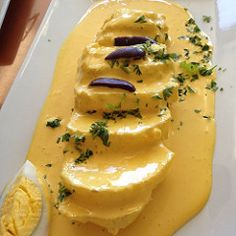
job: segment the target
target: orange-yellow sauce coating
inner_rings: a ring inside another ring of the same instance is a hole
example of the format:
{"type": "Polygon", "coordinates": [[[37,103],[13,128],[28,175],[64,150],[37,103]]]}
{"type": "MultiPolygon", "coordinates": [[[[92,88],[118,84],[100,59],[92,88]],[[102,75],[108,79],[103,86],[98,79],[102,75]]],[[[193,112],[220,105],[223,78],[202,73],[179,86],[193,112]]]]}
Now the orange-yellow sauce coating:
{"type": "MultiPolygon", "coordinates": [[[[65,157],[63,153],[64,144],[56,144],[57,138],[65,132],[65,128],[70,119],[74,102],[74,88],[79,59],[85,46],[92,42],[95,36],[105,20],[111,16],[115,10],[123,8],[151,11],[164,14],[166,18],[166,23],[169,29],[168,33],[172,40],[168,51],[184,54],[184,48],[188,48],[192,52],[196,50],[196,46],[192,45],[186,40],[179,40],[178,37],[187,34],[185,24],[189,17],[188,13],[181,7],[175,4],[163,1],[149,1],[145,0],[133,1],[126,1],[106,1],[93,7],[69,36],[63,45],[59,53],[52,86],[40,117],[31,146],[28,157],[38,169],[42,179],[47,175],[45,182],[52,191],[49,195],[49,200],[51,207],[51,214],[49,235],[87,236],[91,235],[102,236],[111,235],[102,228],[93,224],[83,224],[75,223],[70,219],[62,215],[58,214],[58,210],[54,207],[54,201],[57,196],[58,184],[61,180],[60,173],[65,157]],[[49,117],[57,117],[63,119],[61,127],[52,130],[44,126],[49,117]],[[52,168],[45,167],[46,163],[52,163],[52,168]]],[[[190,84],[196,90],[196,94],[189,93],[184,101],[173,103],[170,108],[173,118],[170,127],[168,140],[164,140],[165,146],[176,154],[170,171],[164,182],[159,185],[154,191],[151,200],[134,223],[119,232],[118,236],[126,235],[131,236],[146,235],[150,236],[159,235],[171,235],[201,210],[208,198],[211,189],[212,167],[212,160],[215,137],[214,106],[214,93],[205,88],[214,77],[214,75],[198,79],[190,84]],[[202,117],[207,115],[212,119],[206,119],[202,117]],[[202,110],[198,114],[193,110],[202,110]]],[[[192,61],[200,61],[200,54],[190,56],[192,61]]],[[[143,148],[144,152],[147,148],[144,144],[143,148]]],[[[176,73],[181,72],[181,69],[177,69],[176,73]]]]}

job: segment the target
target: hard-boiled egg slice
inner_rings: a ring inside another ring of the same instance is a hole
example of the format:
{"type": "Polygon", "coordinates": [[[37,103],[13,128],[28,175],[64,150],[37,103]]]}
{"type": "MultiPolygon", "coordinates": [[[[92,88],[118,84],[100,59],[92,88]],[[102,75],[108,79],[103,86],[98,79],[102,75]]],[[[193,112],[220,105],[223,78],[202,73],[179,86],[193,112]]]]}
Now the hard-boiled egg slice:
{"type": "Polygon", "coordinates": [[[11,183],[6,187],[0,199],[0,235],[3,236],[46,236],[48,233],[48,211],[46,202],[41,185],[37,177],[37,172],[35,167],[30,161],[26,161],[25,163],[11,183]]]}

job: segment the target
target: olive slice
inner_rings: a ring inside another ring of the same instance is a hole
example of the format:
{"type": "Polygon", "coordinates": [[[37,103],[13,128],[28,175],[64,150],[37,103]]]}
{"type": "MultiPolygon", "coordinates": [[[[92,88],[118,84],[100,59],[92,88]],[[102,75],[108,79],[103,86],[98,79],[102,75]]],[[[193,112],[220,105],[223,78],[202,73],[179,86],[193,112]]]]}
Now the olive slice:
{"type": "Polygon", "coordinates": [[[133,36],[129,37],[123,36],[125,37],[116,37],[114,40],[114,45],[117,46],[129,46],[138,44],[142,44],[148,42],[148,41],[153,44],[154,44],[158,43],[154,40],[148,37],[140,36],[133,36]]]}
{"type": "Polygon", "coordinates": [[[140,59],[144,57],[145,55],[145,51],[137,47],[126,47],[124,48],[120,48],[110,53],[109,55],[105,57],[105,60],[114,60],[123,58],[128,59],[132,59],[130,58],[136,59],[140,59]]]}
{"type": "Polygon", "coordinates": [[[114,88],[118,88],[126,90],[132,92],[133,92],[137,89],[134,86],[134,85],[127,81],[115,78],[107,77],[100,77],[90,82],[89,86],[98,86],[114,88]]]}

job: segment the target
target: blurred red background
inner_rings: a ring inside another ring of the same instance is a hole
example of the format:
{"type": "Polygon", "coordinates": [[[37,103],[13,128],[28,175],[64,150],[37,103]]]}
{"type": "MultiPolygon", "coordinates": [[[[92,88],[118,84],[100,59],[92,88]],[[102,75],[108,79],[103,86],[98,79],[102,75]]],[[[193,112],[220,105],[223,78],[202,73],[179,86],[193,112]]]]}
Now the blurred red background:
{"type": "Polygon", "coordinates": [[[28,51],[43,18],[47,10],[51,0],[11,0],[7,13],[2,26],[0,30],[0,107],[1,107],[18,72],[21,66],[28,51]]]}

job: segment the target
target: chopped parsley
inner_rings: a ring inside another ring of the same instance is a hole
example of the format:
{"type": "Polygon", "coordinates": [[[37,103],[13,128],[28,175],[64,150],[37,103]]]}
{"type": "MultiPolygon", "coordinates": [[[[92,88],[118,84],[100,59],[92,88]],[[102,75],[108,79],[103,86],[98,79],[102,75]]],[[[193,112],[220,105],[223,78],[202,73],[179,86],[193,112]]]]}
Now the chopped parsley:
{"type": "Polygon", "coordinates": [[[210,23],[212,19],[211,16],[209,16],[203,15],[202,18],[203,22],[208,23],[210,23]]]}
{"type": "Polygon", "coordinates": [[[165,101],[173,94],[173,88],[175,87],[168,87],[164,89],[163,92],[163,97],[165,101]]]}
{"type": "Polygon", "coordinates": [[[136,117],[140,119],[142,119],[142,114],[141,116],[140,109],[138,108],[134,109],[124,110],[116,110],[112,112],[103,112],[103,118],[107,120],[113,120],[126,118],[129,115],[136,117]]]}
{"type": "Polygon", "coordinates": [[[141,23],[142,24],[143,23],[147,23],[146,17],[143,15],[138,18],[137,19],[134,23],[141,23]]]}
{"type": "Polygon", "coordinates": [[[199,27],[196,23],[194,19],[192,18],[190,18],[186,23],[185,25],[188,32],[193,33],[199,33],[201,31],[199,27]]]}
{"type": "Polygon", "coordinates": [[[129,74],[131,71],[129,67],[129,62],[130,61],[126,60],[121,63],[119,63],[119,68],[125,72],[125,73],[129,74]]]}
{"type": "Polygon", "coordinates": [[[202,51],[206,51],[210,50],[210,46],[206,44],[202,46],[202,51]]]}
{"type": "Polygon", "coordinates": [[[140,69],[139,65],[135,64],[132,65],[133,69],[133,70],[136,74],[137,75],[139,76],[143,74],[142,73],[140,69]]]}
{"type": "Polygon", "coordinates": [[[191,93],[196,93],[196,92],[192,87],[188,85],[187,88],[190,94],[191,93]]]}
{"type": "Polygon", "coordinates": [[[181,97],[181,101],[184,101],[184,97],[182,96],[186,96],[188,91],[187,88],[183,87],[184,88],[179,88],[178,91],[178,96],[181,97]]]}
{"type": "Polygon", "coordinates": [[[191,83],[192,82],[199,79],[199,78],[198,74],[193,74],[191,79],[191,83]]]}
{"type": "Polygon", "coordinates": [[[107,62],[109,63],[109,64],[111,68],[115,68],[113,67],[116,66],[118,67],[119,65],[119,61],[115,59],[107,62]]]}
{"type": "Polygon", "coordinates": [[[199,113],[202,111],[199,109],[194,109],[194,112],[198,114],[199,113]]]}
{"type": "Polygon", "coordinates": [[[199,35],[196,35],[188,37],[189,41],[194,45],[196,46],[200,46],[201,47],[202,46],[202,42],[200,41],[202,41],[201,37],[197,36],[199,35]]]}
{"type": "Polygon", "coordinates": [[[143,80],[138,80],[135,82],[139,83],[143,83],[143,80]]]}
{"type": "Polygon", "coordinates": [[[185,81],[187,78],[186,76],[181,73],[176,76],[174,76],[174,79],[178,81],[180,84],[181,85],[183,85],[185,81]]]}
{"type": "Polygon", "coordinates": [[[105,146],[109,146],[110,145],[109,138],[109,133],[107,127],[107,122],[102,121],[98,121],[94,123],[93,123],[90,128],[89,132],[92,134],[93,138],[99,137],[102,141],[105,146]]]}
{"type": "Polygon", "coordinates": [[[218,88],[216,81],[212,80],[211,80],[210,84],[207,84],[206,89],[210,90],[214,92],[215,92],[219,89],[218,88]]]}
{"type": "Polygon", "coordinates": [[[165,99],[163,100],[167,101],[169,97],[173,94],[173,90],[174,88],[172,85],[171,87],[167,87],[163,90],[162,95],[162,96],[159,94],[154,95],[152,98],[159,100],[165,99]]]}
{"type": "Polygon", "coordinates": [[[191,57],[189,56],[190,52],[189,49],[185,48],[184,51],[184,56],[187,60],[188,59],[191,57]]]}
{"type": "Polygon", "coordinates": [[[203,115],[202,117],[205,119],[211,120],[211,116],[203,115]]]}
{"type": "Polygon", "coordinates": [[[93,155],[93,151],[89,149],[86,149],[86,151],[81,153],[80,155],[75,161],[76,164],[80,164],[84,162],[88,159],[93,155]]]}
{"type": "Polygon", "coordinates": [[[132,72],[133,72],[137,75],[139,76],[142,75],[141,69],[140,69],[139,65],[135,64],[130,65],[130,60],[126,59],[124,60],[119,60],[121,61],[115,60],[110,61],[112,62],[108,61],[109,65],[110,63],[111,68],[117,67],[119,68],[126,73],[129,74],[132,72]]]}
{"type": "Polygon", "coordinates": [[[213,72],[216,67],[217,66],[211,67],[213,68],[208,68],[205,66],[200,66],[200,64],[196,62],[191,62],[189,63],[185,61],[184,61],[180,63],[180,68],[184,69],[186,72],[192,75],[201,74],[199,75],[206,76],[210,76],[213,72]]]}
{"type": "Polygon", "coordinates": [[[61,119],[55,118],[57,119],[52,120],[48,120],[46,124],[46,127],[56,128],[60,126],[61,124],[60,125],[61,119]]]}
{"type": "Polygon", "coordinates": [[[52,168],[52,164],[46,164],[45,166],[50,168],[51,166],[52,168]]]}
{"type": "Polygon", "coordinates": [[[202,66],[204,67],[199,68],[199,71],[200,75],[205,76],[209,76],[213,73],[214,69],[218,66],[211,67],[213,68],[207,68],[206,66],[202,66]]]}
{"type": "Polygon", "coordinates": [[[170,53],[166,53],[163,51],[161,52],[156,53],[154,57],[154,61],[160,60],[164,62],[168,60],[170,60],[177,61],[180,57],[181,56],[176,53],[172,53],[168,54],[170,53]]]}
{"type": "Polygon", "coordinates": [[[126,94],[125,92],[122,96],[120,101],[117,105],[113,104],[106,104],[106,107],[111,110],[119,110],[120,109],[122,104],[125,100],[127,95],[126,94]]]}
{"type": "Polygon", "coordinates": [[[73,135],[73,136],[75,144],[80,144],[85,142],[86,138],[84,135],[78,135],[77,134],[73,135]]]}
{"type": "Polygon", "coordinates": [[[71,137],[71,134],[70,133],[66,133],[61,136],[59,138],[58,136],[57,143],[62,142],[69,142],[71,137]]]}
{"type": "Polygon", "coordinates": [[[197,74],[199,71],[199,63],[193,62],[187,63],[189,62],[184,61],[180,63],[180,68],[181,68],[187,72],[189,74],[197,74]]]}
{"type": "Polygon", "coordinates": [[[150,41],[147,41],[147,42],[143,44],[140,46],[148,55],[153,56],[153,60],[154,62],[159,61],[159,60],[164,62],[168,60],[170,60],[177,61],[180,57],[181,56],[176,53],[166,53],[164,49],[157,50],[153,49],[152,44],[150,41]]]}
{"type": "Polygon", "coordinates": [[[59,183],[58,197],[58,201],[60,202],[64,201],[65,198],[70,196],[72,193],[69,189],[68,189],[61,183],[59,183]]]}
{"type": "Polygon", "coordinates": [[[90,110],[86,111],[86,113],[91,115],[97,112],[96,110],[90,110]]]}
{"type": "Polygon", "coordinates": [[[162,97],[160,95],[156,95],[152,97],[155,99],[162,100],[162,97]]]}

